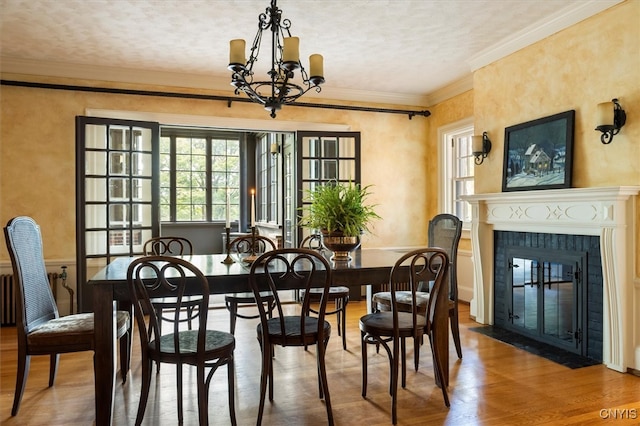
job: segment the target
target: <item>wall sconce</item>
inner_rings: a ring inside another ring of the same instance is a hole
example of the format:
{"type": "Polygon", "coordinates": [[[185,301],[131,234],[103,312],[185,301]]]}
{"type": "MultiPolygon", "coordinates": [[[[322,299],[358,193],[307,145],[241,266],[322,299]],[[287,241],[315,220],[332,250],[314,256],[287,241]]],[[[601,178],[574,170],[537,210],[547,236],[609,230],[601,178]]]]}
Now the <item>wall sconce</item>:
{"type": "Polygon", "coordinates": [[[483,132],[482,136],[472,136],[472,152],[475,158],[475,164],[479,165],[483,163],[484,159],[488,154],[491,150],[491,141],[489,140],[487,132],[483,132]]]}
{"type": "Polygon", "coordinates": [[[271,153],[273,157],[275,157],[279,154],[280,148],[278,143],[271,143],[270,148],[270,153],[271,153]]]}
{"type": "Polygon", "coordinates": [[[619,133],[621,128],[623,127],[626,121],[626,114],[618,102],[618,99],[613,98],[611,102],[606,102],[598,104],[597,109],[597,126],[595,130],[602,132],[601,141],[603,144],[607,144],[611,143],[613,136],[619,133]]]}

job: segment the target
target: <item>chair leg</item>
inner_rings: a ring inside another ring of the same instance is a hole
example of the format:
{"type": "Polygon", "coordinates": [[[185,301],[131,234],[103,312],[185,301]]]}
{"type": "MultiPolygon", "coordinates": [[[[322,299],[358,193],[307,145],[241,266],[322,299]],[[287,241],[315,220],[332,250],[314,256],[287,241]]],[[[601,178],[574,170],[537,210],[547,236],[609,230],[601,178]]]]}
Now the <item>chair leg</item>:
{"type": "Polygon", "coordinates": [[[260,426],[262,422],[263,413],[264,409],[265,398],[267,387],[267,383],[270,372],[269,371],[271,363],[271,354],[270,345],[263,345],[262,341],[260,341],[262,357],[262,362],[260,384],[260,398],[258,416],[257,421],[257,425],[260,426]]]}
{"type": "Polygon", "coordinates": [[[233,301],[228,304],[228,308],[230,313],[230,333],[233,335],[235,332],[236,325],[237,315],[238,304],[234,301],[233,301]]]}
{"type": "Polygon", "coordinates": [[[420,347],[423,340],[421,335],[420,337],[414,338],[414,365],[415,371],[418,371],[419,367],[419,361],[420,347]]]}
{"type": "Polygon", "coordinates": [[[317,358],[319,378],[321,385],[322,392],[321,393],[321,397],[324,397],[327,412],[328,420],[328,425],[333,426],[334,423],[331,405],[326,371],[325,356],[326,351],[326,347],[328,343],[328,339],[324,342],[318,342],[317,347],[317,358]]]}
{"type": "MultiPolygon", "coordinates": [[[[162,325],[163,319],[162,321],[162,316],[163,312],[161,307],[156,309],[156,314],[158,325],[158,330],[159,336],[155,337],[158,338],[162,335],[162,325]]],[[[160,361],[156,362],[156,373],[159,374],[160,372],[160,363],[161,365],[160,361]]]]}
{"type": "Polygon", "coordinates": [[[142,423],[148,399],[149,394],[151,377],[152,367],[152,361],[143,356],[142,365],[142,375],[141,390],[136,419],[135,425],[138,426],[142,423]]]}
{"type": "Polygon", "coordinates": [[[192,318],[193,307],[189,306],[186,309],[187,316],[188,330],[192,330],[192,318]]]}
{"type": "Polygon", "coordinates": [[[182,372],[183,368],[181,363],[176,363],[176,373],[177,380],[176,378],[177,393],[178,415],[178,421],[181,426],[183,423],[183,403],[182,380],[182,372]]]}
{"type": "Polygon", "coordinates": [[[19,350],[18,357],[17,373],[16,380],[16,384],[14,396],[14,400],[12,409],[11,414],[13,416],[17,415],[23,394],[29,370],[30,362],[30,355],[21,354],[19,350]]]}
{"type": "Polygon", "coordinates": [[[361,355],[362,361],[362,397],[366,399],[367,385],[367,344],[365,340],[365,333],[361,331],[361,347],[362,357],[361,355]]]}
{"type": "MultiPolygon", "coordinates": [[[[403,371],[405,368],[404,357],[404,348],[402,351],[403,353],[399,354],[398,342],[394,342],[393,355],[390,356],[391,364],[391,374],[390,381],[392,405],[392,424],[396,425],[397,421],[397,399],[398,377],[398,358],[402,355],[403,363],[403,371]]],[[[402,341],[401,345],[404,347],[404,337],[400,340],[402,341]]],[[[403,382],[405,381],[403,373],[403,382]]]]}
{"type": "Polygon", "coordinates": [[[273,345],[269,345],[269,351],[268,349],[269,358],[268,356],[269,368],[268,372],[269,396],[269,400],[273,402],[274,389],[273,380],[274,376],[273,365],[274,352],[275,350],[273,345]]]}
{"type": "Polygon", "coordinates": [[[132,346],[132,327],[120,338],[119,344],[120,348],[120,367],[121,371],[122,383],[125,384],[130,366],[130,361],[132,346]]]}
{"type": "Polygon", "coordinates": [[[49,387],[53,386],[55,381],[59,359],[59,354],[51,354],[50,357],[50,366],[49,383],[49,387]]]}
{"type": "Polygon", "coordinates": [[[342,336],[343,350],[347,350],[346,339],[346,307],[348,303],[348,299],[342,298],[340,302],[340,310],[338,313],[339,326],[342,328],[342,336]]]}
{"type": "Polygon", "coordinates": [[[228,390],[229,408],[230,418],[232,426],[236,426],[237,424],[236,416],[235,411],[235,374],[234,360],[232,356],[227,362],[228,380],[228,390]]]}
{"type": "MultiPolygon", "coordinates": [[[[199,425],[202,426],[208,426],[208,406],[207,389],[205,381],[205,369],[204,365],[198,365],[197,368],[197,401],[198,405],[199,425]]],[[[180,419],[180,424],[182,424],[182,419],[180,419]]]]}
{"type": "Polygon", "coordinates": [[[401,384],[403,389],[406,388],[406,339],[404,338],[400,338],[401,342],[400,341],[401,347],[401,351],[402,373],[401,384]]]}
{"type": "Polygon", "coordinates": [[[453,308],[455,309],[450,310],[449,314],[450,318],[451,329],[458,358],[462,360],[462,354],[460,336],[459,327],[458,312],[457,308],[453,308]]]}
{"type": "Polygon", "coordinates": [[[133,328],[134,314],[132,304],[121,302],[120,309],[125,310],[129,312],[129,318],[128,331],[120,338],[120,351],[121,373],[123,384],[126,383],[127,374],[130,369],[133,338],[133,328]]]}

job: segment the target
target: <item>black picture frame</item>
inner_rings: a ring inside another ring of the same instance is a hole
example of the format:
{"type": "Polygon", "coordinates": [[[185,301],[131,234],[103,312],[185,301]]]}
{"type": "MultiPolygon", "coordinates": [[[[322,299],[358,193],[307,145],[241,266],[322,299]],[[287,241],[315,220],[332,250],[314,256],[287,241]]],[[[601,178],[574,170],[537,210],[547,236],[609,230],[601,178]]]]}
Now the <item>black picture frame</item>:
{"type": "Polygon", "coordinates": [[[563,112],[505,128],[504,158],[502,188],[503,192],[548,189],[570,188],[572,181],[572,162],[574,137],[575,109],[563,112]]]}

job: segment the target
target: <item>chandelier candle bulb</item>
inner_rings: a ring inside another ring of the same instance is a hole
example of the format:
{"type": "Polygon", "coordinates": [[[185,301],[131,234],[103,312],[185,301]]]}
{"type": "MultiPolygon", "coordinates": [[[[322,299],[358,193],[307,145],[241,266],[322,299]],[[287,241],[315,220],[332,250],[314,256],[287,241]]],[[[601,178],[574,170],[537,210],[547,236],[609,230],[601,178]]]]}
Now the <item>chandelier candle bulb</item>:
{"type": "Polygon", "coordinates": [[[600,126],[606,125],[611,126],[614,124],[614,102],[605,102],[597,105],[597,125],[600,126]]]}
{"type": "Polygon", "coordinates": [[[315,77],[324,77],[323,66],[323,59],[322,55],[318,54],[313,54],[309,57],[310,65],[310,76],[315,77]]]}
{"type": "Polygon", "coordinates": [[[246,63],[245,48],[245,40],[241,39],[235,39],[230,41],[230,64],[240,64],[244,65],[246,63]]]}
{"type": "Polygon", "coordinates": [[[299,37],[285,37],[283,43],[283,49],[282,58],[283,62],[299,62],[299,37]]]}

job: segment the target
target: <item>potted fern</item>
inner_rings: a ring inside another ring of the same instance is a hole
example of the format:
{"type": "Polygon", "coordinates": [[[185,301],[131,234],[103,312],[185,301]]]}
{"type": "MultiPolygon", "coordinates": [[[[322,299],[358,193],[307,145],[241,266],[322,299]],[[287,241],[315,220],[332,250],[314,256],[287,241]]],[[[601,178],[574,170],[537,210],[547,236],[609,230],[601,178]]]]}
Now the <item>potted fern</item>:
{"type": "Polygon", "coordinates": [[[358,184],[332,181],[323,185],[319,185],[306,193],[305,202],[310,203],[303,208],[303,214],[299,224],[304,227],[317,230],[321,233],[323,245],[334,253],[332,260],[350,260],[349,252],[359,247],[360,243],[360,235],[365,232],[370,232],[369,226],[373,220],[380,219],[374,209],[375,205],[366,204],[366,199],[370,194],[369,190],[370,186],[363,187],[358,184]]]}

